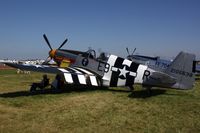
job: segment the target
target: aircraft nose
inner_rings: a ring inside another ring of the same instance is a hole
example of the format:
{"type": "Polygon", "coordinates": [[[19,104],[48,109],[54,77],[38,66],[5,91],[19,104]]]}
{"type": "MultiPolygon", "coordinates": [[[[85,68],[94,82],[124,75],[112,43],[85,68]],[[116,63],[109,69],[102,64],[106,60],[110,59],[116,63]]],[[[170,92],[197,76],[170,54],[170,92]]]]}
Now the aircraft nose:
{"type": "Polygon", "coordinates": [[[55,56],[56,50],[54,49],[50,51],[49,52],[49,56],[52,58],[56,57],[55,56]]]}

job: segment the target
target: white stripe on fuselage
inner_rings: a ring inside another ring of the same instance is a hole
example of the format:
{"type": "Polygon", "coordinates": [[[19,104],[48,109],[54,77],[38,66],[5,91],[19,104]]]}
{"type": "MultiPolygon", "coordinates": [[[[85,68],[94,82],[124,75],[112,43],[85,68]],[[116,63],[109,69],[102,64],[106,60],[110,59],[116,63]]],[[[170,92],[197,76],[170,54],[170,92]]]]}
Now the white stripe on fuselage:
{"type": "Polygon", "coordinates": [[[110,56],[107,62],[110,66],[110,67],[107,73],[104,73],[104,75],[102,79],[103,79],[103,85],[105,86],[109,86],[110,85],[110,81],[112,74],[112,69],[111,71],[112,67],[113,65],[114,67],[115,62],[118,57],[114,55],[110,55],[110,56]]]}
{"type": "Polygon", "coordinates": [[[147,69],[147,66],[143,65],[139,65],[138,69],[137,70],[137,75],[135,79],[134,83],[142,84],[143,82],[144,71],[147,69]]]}

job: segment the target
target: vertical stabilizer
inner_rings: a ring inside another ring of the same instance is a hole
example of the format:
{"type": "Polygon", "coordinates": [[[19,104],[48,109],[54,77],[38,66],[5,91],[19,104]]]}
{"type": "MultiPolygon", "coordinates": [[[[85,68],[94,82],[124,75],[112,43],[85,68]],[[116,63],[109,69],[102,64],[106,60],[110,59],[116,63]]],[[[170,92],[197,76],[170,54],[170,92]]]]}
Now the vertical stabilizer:
{"type": "Polygon", "coordinates": [[[193,71],[193,62],[195,59],[195,55],[193,54],[182,52],[180,52],[174,60],[166,70],[165,72],[176,79],[176,84],[173,85],[172,88],[183,89],[191,89],[193,86],[195,79],[193,71]]]}

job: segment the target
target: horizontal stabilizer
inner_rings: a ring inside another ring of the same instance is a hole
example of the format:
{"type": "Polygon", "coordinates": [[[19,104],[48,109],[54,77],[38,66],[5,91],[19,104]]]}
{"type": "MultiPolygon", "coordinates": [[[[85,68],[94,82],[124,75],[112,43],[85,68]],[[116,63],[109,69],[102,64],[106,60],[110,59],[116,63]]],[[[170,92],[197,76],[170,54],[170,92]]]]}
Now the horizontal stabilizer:
{"type": "Polygon", "coordinates": [[[156,81],[160,83],[159,84],[165,85],[169,86],[167,85],[172,85],[176,83],[176,79],[173,77],[169,75],[162,72],[158,72],[156,71],[152,73],[149,78],[156,80],[158,80],[156,81]]]}

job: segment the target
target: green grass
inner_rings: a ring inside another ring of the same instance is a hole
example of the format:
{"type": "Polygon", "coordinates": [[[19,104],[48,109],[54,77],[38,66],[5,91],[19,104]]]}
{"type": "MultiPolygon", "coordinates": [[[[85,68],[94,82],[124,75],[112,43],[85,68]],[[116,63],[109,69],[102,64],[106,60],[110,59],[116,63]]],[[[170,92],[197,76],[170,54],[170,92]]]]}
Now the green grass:
{"type": "Polygon", "coordinates": [[[14,69],[10,69],[6,70],[0,70],[0,76],[5,75],[15,74],[16,72],[16,70],[14,69]]]}
{"type": "MultiPolygon", "coordinates": [[[[136,86],[136,89],[134,93],[128,92],[126,88],[111,88],[107,89],[103,88],[95,88],[83,89],[75,87],[73,88],[66,88],[66,91],[57,93],[50,91],[46,91],[46,93],[39,93],[35,95],[30,95],[29,89],[31,82],[35,82],[41,79],[42,74],[36,73],[31,73],[30,75],[20,74],[15,74],[15,70],[4,70],[4,72],[0,72],[0,132],[5,133],[17,132],[22,133],[36,133],[73,132],[119,132],[126,133],[130,132],[141,133],[153,133],[157,132],[170,133],[181,133],[200,132],[200,81],[196,82],[194,89],[186,91],[181,91],[169,89],[163,89],[157,88],[153,89],[152,96],[148,98],[145,91],[141,89],[141,86],[136,86]]],[[[53,79],[52,75],[49,76],[53,79]]]]}

